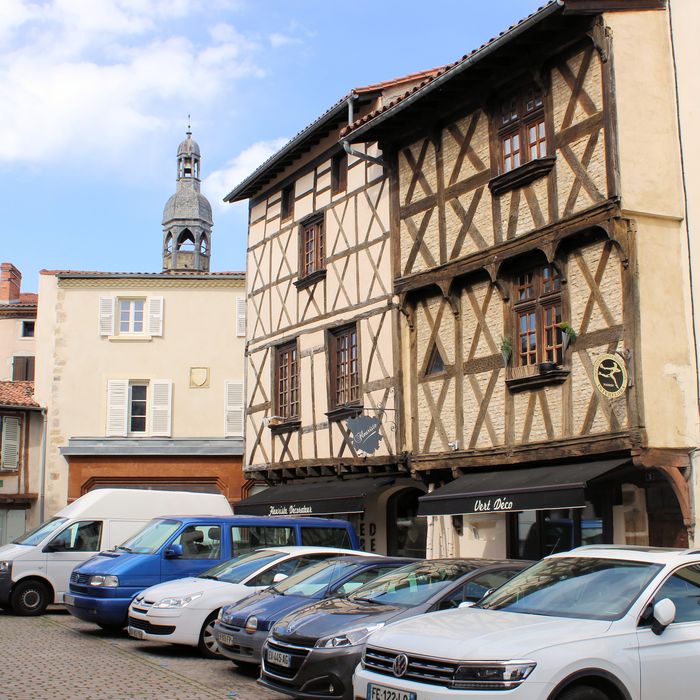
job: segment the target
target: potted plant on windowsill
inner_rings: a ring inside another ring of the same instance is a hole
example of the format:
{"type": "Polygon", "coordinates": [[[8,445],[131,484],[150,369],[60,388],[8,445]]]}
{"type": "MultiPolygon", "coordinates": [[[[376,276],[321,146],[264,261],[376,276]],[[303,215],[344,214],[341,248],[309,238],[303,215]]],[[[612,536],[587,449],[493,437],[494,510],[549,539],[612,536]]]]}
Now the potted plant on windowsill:
{"type": "Polygon", "coordinates": [[[573,328],[568,322],[562,322],[556,325],[562,332],[562,355],[565,354],[569,344],[575,341],[577,337],[577,333],[573,328]]]}
{"type": "Polygon", "coordinates": [[[510,359],[512,355],[512,343],[509,337],[505,336],[501,338],[500,349],[504,364],[505,367],[507,367],[509,363],[510,359]]]}

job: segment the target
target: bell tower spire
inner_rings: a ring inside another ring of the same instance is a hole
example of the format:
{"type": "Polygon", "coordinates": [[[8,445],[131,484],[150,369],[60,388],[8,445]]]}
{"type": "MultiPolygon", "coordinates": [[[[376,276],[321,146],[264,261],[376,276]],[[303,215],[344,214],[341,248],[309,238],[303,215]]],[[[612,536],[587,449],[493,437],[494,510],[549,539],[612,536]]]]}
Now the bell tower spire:
{"type": "Polygon", "coordinates": [[[210,268],[211,238],[211,230],[213,225],[211,205],[207,199],[200,191],[200,171],[201,155],[199,145],[192,138],[189,114],[185,140],[180,143],[177,153],[177,166],[176,193],[170,197],[164,208],[163,219],[163,271],[188,270],[208,272],[210,268]]]}

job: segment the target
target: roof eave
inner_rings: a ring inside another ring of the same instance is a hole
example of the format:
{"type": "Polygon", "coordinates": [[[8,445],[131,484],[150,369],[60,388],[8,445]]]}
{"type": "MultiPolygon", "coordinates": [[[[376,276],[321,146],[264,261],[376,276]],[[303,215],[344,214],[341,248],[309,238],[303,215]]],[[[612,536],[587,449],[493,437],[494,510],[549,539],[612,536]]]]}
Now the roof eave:
{"type": "Polygon", "coordinates": [[[520,23],[507,31],[479,50],[458,64],[399,102],[394,106],[346,134],[339,141],[362,142],[367,133],[389,120],[456,76],[462,73],[500,48],[556,12],[562,11],[564,7],[564,0],[555,0],[555,2],[542,7],[520,23]]]}

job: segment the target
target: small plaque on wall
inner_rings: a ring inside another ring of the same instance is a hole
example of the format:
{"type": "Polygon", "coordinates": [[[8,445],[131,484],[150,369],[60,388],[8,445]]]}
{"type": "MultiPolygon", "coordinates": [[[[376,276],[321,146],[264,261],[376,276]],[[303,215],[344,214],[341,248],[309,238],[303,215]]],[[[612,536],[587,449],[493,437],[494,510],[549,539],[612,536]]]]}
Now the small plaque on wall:
{"type": "Polygon", "coordinates": [[[628,374],[626,364],[621,356],[614,354],[604,353],[599,356],[594,363],[593,372],[594,383],[597,389],[605,396],[611,399],[619,397],[624,394],[628,386],[628,374]]]}
{"type": "Polygon", "coordinates": [[[190,388],[209,388],[210,372],[208,367],[190,367],[190,388]]]}

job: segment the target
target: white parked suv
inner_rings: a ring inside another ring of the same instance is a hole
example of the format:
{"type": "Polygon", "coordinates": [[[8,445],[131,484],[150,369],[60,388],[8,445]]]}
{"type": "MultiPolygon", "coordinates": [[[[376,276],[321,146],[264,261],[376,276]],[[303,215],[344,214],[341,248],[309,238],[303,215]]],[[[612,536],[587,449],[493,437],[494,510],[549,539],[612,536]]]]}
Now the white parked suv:
{"type": "Polygon", "coordinates": [[[551,556],[528,568],[472,607],[415,617],[386,627],[371,634],[354,678],[354,697],[370,700],[493,700],[501,695],[510,700],[686,700],[700,697],[697,663],[700,659],[700,551],[597,545],[551,556]]]}

